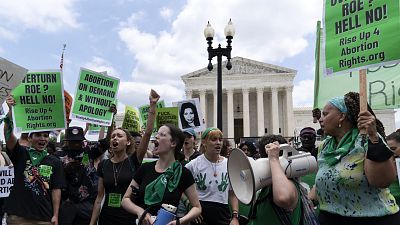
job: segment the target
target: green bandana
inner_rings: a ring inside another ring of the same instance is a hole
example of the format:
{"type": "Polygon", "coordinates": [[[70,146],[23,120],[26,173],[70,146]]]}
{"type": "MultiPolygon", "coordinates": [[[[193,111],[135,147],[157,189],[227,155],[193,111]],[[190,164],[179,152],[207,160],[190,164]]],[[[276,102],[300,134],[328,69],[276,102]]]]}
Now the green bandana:
{"type": "Polygon", "coordinates": [[[33,148],[29,148],[28,151],[30,158],[31,161],[33,166],[40,164],[40,163],[44,157],[48,155],[48,153],[46,149],[42,150],[43,151],[38,151],[33,148]]]}
{"type": "Polygon", "coordinates": [[[335,138],[331,137],[327,144],[325,149],[327,149],[324,154],[324,159],[325,157],[326,163],[330,166],[332,166],[339,162],[344,156],[348,154],[351,149],[351,147],[353,147],[359,133],[359,129],[355,128],[345,134],[340,141],[336,146],[336,142],[335,138]]]}
{"type": "Polygon", "coordinates": [[[145,189],[145,192],[144,201],[146,205],[153,205],[161,202],[163,199],[166,188],[168,188],[168,191],[171,192],[177,188],[182,172],[182,165],[178,162],[180,161],[175,161],[166,171],[155,180],[147,185],[145,189]]]}

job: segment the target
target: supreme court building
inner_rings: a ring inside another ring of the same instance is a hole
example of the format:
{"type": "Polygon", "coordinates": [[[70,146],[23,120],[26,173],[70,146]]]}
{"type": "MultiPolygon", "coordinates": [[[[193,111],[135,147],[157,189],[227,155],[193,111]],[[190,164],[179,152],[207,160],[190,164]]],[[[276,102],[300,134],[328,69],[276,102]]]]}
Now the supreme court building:
{"type": "MultiPolygon", "coordinates": [[[[292,97],[293,89],[293,82],[297,71],[292,69],[239,57],[235,57],[231,59],[232,65],[231,71],[226,69],[226,61],[223,62],[222,80],[223,96],[223,127],[224,137],[228,138],[249,137],[258,137],[268,134],[280,134],[286,137],[291,137],[296,135],[296,131],[303,127],[310,126],[318,128],[319,124],[312,124],[311,108],[304,110],[305,109],[294,110],[292,97]]],[[[210,72],[206,67],[185,75],[181,77],[185,85],[186,99],[199,98],[202,111],[206,127],[216,126],[217,112],[216,101],[217,103],[216,77],[217,65],[214,65],[214,69],[210,72]]],[[[385,110],[381,113],[377,112],[377,115],[381,120],[385,126],[387,135],[395,130],[394,114],[394,110],[385,110]]],[[[310,92],[314,92],[311,88],[310,92]]]]}

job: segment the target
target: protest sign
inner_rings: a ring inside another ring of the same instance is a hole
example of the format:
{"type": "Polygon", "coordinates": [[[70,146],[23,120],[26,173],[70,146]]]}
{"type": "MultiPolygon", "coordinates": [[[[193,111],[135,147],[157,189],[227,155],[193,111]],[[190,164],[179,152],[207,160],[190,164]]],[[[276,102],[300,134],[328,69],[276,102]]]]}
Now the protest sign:
{"type": "Polygon", "coordinates": [[[81,68],[74,101],[71,114],[71,117],[81,121],[104,126],[110,126],[113,118],[113,114],[110,110],[110,106],[115,102],[117,95],[119,84],[119,79],[83,68],[81,68]]]}
{"type": "Polygon", "coordinates": [[[156,125],[157,131],[162,125],[167,124],[172,124],[178,127],[179,125],[178,107],[165,107],[167,108],[163,108],[157,109],[156,121],[156,125]]]}
{"type": "Polygon", "coordinates": [[[126,106],[125,109],[125,113],[122,125],[122,128],[126,129],[129,131],[140,132],[140,124],[139,113],[137,109],[129,106],[126,106]]]}
{"type": "MultiPolygon", "coordinates": [[[[100,131],[102,126],[95,124],[89,124],[88,129],[88,134],[91,135],[99,134],[100,131]]],[[[104,129],[104,132],[107,132],[108,128],[106,126],[104,129]]]]}
{"type": "MultiPolygon", "coordinates": [[[[148,114],[149,108],[150,110],[150,105],[147,104],[139,107],[139,111],[141,124],[141,129],[144,130],[145,130],[147,122],[148,114]]],[[[157,102],[157,106],[156,107],[157,109],[162,108],[166,107],[165,106],[164,100],[160,100],[162,101],[157,102]]],[[[153,131],[153,133],[157,131],[156,129],[156,125],[155,124],[153,131]]]]}
{"type": "Polygon", "coordinates": [[[27,74],[20,85],[15,88],[12,92],[17,105],[12,106],[14,125],[17,132],[30,132],[47,131],[65,129],[66,126],[62,75],[60,70],[51,70],[47,71],[32,71],[27,74]]]}
{"type": "Polygon", "coordinates": [[[400,18],[399,1],[388,1],[354,0],[350,1],[336,0],[325,0],[324,5],[324,32],[326,38],[324,42],[324,52],[326,61],[323,62],[324,74],[329,75],[336,74],[369,68],[387,64],[392,64],[400,60],[400,18]]]}
{"type": "Polygon", "coordinates": [[[10,190],[14,183],[14,169],[7,166],[5,167],[0,167],[0,198],[8,197],[10,193],[10,190]]]}
{"type": "Polygon", "coordinates": [[[199,98],[194,98],[196,99],[191,99],[177,102],[177,106],[179,111],[179,127],[183,130],[189,128],[193,128],[197,133],[201,132],[205,130],[205,126],[201,119],[199,118],[203,118],[202,111],[200,107],[199,98]]]}
{"type": "Polygon", "coordinates": [[[65,104],[66,118],[67,123],[69,123],[70,119],[70,115],[73,99],[71,95],[66,91],[64,89],[64,100],[65,104]]]}
{"type": "Polygon", "coordinates": [[[16,86],[18,86],[24,78],[28,70],[9,61],[0,57],[0,105],[4,102],[6,98],[16,86]]]}
{"type": "MultiPolygon", "coordinates": [[[[337,76],[325,76],[323,73],[323,68],[321,63],[324,59],[325,56],[322,52],[322,44],[324,37],[320,27],[320,23],[317,24],[317,33],[315,57],[315,67],[314,94],[314,108],[322,108],[328,101],[334,97],[341,96],[351,91],[359,92],[359,77],[357,72],[350,72],[337,76]]],[[[367,68],[367,101],[373,109],[392,109],[400,107],[400,65],[397,63],[382,66],[367,68]]]]}

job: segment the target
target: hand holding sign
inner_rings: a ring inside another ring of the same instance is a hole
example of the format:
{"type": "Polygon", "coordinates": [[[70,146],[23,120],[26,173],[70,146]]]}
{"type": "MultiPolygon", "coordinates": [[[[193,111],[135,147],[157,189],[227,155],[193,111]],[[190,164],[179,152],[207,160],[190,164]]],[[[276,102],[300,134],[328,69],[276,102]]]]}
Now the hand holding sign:
{"type": "Polygon", "coordinates": [[[11,95],[9,95],[8,97],[7,95],[6,102],[8,106],[10,110],[11,108],[11,107],[15,105],[16,103],[16,102],[13,96],[11,95]]]}

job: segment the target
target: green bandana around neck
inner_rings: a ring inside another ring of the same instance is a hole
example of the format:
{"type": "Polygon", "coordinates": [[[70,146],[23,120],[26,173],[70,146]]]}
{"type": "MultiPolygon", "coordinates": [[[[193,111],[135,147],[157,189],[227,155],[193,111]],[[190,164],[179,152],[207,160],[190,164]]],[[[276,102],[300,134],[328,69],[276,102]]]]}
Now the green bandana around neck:
{"type": "Polygon", "coordinates": [[[31,161],[33,166],[39,165],[41,161],[42,161],[44,157],[48,155],[48,153],[46,149],[45,149],[41,151],[37,151],[37,150],[33,148],[29,148],[28,151],[30,158],[31,161]]]}
{"type": "Polygon", "coordinates": [[[336,139],[332,137],[327,144],[327,150],[324,155],[326,162],[329,166],[332,166],[339,162],[343,157],[349,153],[351,149],[354,145],[359,133],[359,131],[357,128],[353,128],[353,129],[346,133],[342,138],[338,144],[336,146],[336,139]]]}
{"type": "Polygon", "coordinates": [[[177,188],[182,172],[182,166],[179,161],[175,161],[168,169],[155,180],[150,183],[146,186],[145,191],[144,201],[146,205],[153,205],[161,202],[163,199],[166,188],[167,188],[169,192],[171,192],[177,188]]]}

